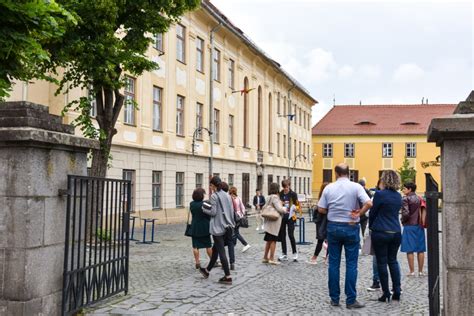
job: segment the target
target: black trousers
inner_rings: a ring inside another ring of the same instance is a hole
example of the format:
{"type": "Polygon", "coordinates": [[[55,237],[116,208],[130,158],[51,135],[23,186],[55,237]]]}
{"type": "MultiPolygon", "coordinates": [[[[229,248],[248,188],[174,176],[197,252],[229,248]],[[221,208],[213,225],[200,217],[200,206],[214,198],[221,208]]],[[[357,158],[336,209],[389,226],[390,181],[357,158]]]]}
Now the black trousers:
{"type": "Polygon", "coordinates": [[[316,247],[315,249],[314,256],[317,257],[321,251],[323,246],[324,240],[320,239],[319,240],[318,238],[316,247]]]}
{"type": "Polygon", "coordinates": [[[213,236],[214,244],[212,248],[212,253],[210,261],[208,265],[207,270],[210,271],[214,266],[217,260],[218,255],[219,257],[225,273],[225,277],[230,275],[229,263],[226,255],[225,246],[225,241],[227,237],[225,235],[223,236],[213,236]]]}
{"type": "Polygon", "coordinates": [[[292,250],[293,254],[297,252],[296,245],[295,236],[294,238],[295,224],[295,220],[294,222],[291,218],[290,219],[288,213],[283,216],[281,227],[280,226],[279,239],[281,240],[282,246],[282,252],[285,256],[287,253],[286,233],[287,227],[288,229],[288,237],[289,237],[292,250]]]}
{"type": "Polygon", "coordinates": [[[365,233],[368,222],[368,217],[364,215],[360,219],[360,224],[362,236],[363,238],[365,235],[365,233]]]}

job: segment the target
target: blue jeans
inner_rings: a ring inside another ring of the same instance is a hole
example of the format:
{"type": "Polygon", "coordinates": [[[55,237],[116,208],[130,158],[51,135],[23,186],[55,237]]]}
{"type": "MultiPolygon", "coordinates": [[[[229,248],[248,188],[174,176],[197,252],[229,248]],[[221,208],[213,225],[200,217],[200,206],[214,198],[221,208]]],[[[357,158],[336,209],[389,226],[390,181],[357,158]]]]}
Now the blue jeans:
{"type": "Polygon", "coordinates": [[[388,275],[387,266],[388,264],[393,285],[394,294],[400,294],[400,271],[397,259],[397,255],[401,241],[401,233],[391,233],[376,231],[372,231],[372,243],[375,253],[377,261],[378,271],[383,292],[385,296],[390,296],[390,291],[388,283],[388,275]]]}
{"type": "Polygon", "coordinates": [[[376,283],[380,283],[380,279],[378,271],[377,260],[376,262],[376,257],[377,256],[373,255],[372,265],[373,273],[373,282],[376,283]]]}
{"type": "Polygon", "coordinates": [[[329,257],[328,278],[329,294],[332,301],[339,304],[340,294],[340,287],[339,283],[340,279],[340,267],[342,248],[344,247],[346,259],[345,291],[346,297],[346,304],[352,304],[355,302],[357,294],[356,290],[357,276],[358,271],[357,270],[359,251],[360,235],[359,236],[360,224],[352,225],[341,223],[328,222],[327,233],[329,257]]]}

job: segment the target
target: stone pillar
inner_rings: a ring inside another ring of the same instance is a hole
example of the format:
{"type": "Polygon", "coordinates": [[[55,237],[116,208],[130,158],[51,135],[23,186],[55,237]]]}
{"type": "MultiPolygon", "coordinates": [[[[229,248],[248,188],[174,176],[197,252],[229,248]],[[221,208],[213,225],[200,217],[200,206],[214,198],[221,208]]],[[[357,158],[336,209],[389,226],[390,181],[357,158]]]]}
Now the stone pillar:
{"type": "Polygon", "coordinates": [[[59,196],[59,191],[67,188],[67,174],[86,175],[87,169],[87,153],[89,148],[98,148],[97,141],[74,136],[74,127],[62,124],[62,117],[50,115],[47,107],[26,102],[0,103],[0,315],[60,315],[65,235],[66,196],[59,196]]]}
{"type": "Polygon", "coordinates": [[[443,197],[442,230],[442,274],[444,315],[468,315],[473,313],[474,309],[474,191],[472,184],[474,180],[474,90],[466,101],[459,104],[453,115],[443,118],[433,119],[429,129],[428,141],[437,143],[441,148],[441,173],[443,197]]]}

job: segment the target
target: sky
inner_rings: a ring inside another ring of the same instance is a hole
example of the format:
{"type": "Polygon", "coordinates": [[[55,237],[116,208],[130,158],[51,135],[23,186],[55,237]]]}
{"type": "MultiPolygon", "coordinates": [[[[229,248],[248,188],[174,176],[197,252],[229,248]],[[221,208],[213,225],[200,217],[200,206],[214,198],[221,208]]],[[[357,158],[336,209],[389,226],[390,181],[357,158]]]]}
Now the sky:
{"type": "Polygon", "coordinates": [[[474,20],[474,1],[410,0],[387,1],[383,0],[350,1],[328,0],[210,0],[213,4],[262,49],[303,85],[319,103],[312,108],[312,123],[319,121],[333,105],[356,104],[420,104],[423,98],[430,103],[457,103],[465,99],[474,87],[474,20]]]}

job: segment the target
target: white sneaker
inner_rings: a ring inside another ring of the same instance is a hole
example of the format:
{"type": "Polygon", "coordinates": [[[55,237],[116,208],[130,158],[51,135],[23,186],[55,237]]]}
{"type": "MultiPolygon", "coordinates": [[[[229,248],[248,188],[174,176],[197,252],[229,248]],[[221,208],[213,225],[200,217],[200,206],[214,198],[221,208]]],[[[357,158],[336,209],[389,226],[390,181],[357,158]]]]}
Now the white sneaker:
{"type": "Polygon", "coordinates": [[[261,230],[264,230],[264,225],[262,223],[261,230]]]}
{"type": "Polygon", "coordinates": [[[259,225],[258,227],[257,225],[256,231],[259,231],[260,229],[259,225]]]}
{"type": "Polygon", "coordinates": [[[248,243],[247,245],[243,247],[242,252],[246,252],[250,247],[251,249],[251,247],[248,243]]]}
{"type": "Polygon", "coordinates": [[[298,253],[294,253],[293,256],[293,261],[297,261],[298,259],[298,253]]]}
{"type": "Polygon", "coordinates": [[[288,259],[287,255],[282,255],[277,259],[280,261],[287,261],[288,259]]]}

